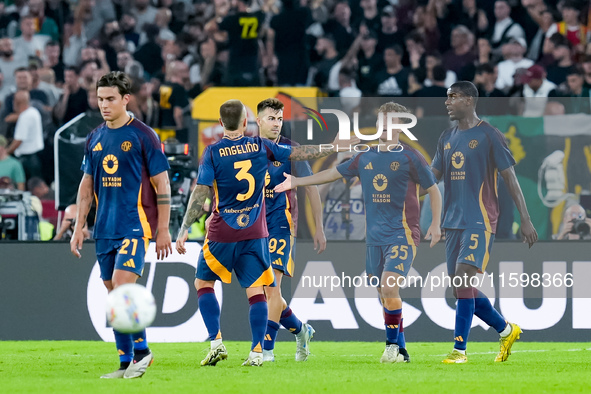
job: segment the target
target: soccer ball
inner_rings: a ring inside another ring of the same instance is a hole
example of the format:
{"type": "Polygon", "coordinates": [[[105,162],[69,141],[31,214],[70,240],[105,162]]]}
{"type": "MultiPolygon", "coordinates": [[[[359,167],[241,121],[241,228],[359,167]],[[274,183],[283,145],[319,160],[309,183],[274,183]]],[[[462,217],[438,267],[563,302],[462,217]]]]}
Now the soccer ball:
{"type": "Polygon", "coordinates": [[[154,321],[156,314],[156,307],[155,300],[151,292],[144,287],[138,284],[123,284],[108,294],[106,306],[106,314],[108,323],[116,330],[123,333],[135,333],[141,331],[150,325],[154,321]]]}

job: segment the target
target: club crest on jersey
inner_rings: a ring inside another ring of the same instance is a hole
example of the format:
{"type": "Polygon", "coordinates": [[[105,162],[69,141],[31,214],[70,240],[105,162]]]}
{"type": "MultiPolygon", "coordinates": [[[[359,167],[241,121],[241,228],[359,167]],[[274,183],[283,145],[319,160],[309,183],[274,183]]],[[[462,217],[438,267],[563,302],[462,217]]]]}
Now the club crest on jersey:
{"type": "Polygon", "coordinates": [[[377,174],[373,179],[373,184],[374,188],[378,191],[382,191],[386,189],[388,182],[386,176],[382,174],[377,174]]]}
{"type": "Polygon", "coordinates": [[[279,167],[283,164],[282,163],[278,161],[274,161],[273,164],[273,166],[278,167],[279,167]]]}
{"type": "Polygon", "coordinates": [[[129,141],[124,141],[121,145],[121,149],[125,152],[126,152],[130,151],[132,147],[132,143],[129,141]]]}
{"type": "Polygon", "coordinates": [[[478,146],[478,141],[474,139],[469,142],[469,148],[474,149],[478,146]]]}
{"type": "Polygon", "coordinates": [[[249,222],[250,219],[248,215],[246,214],[240,214],[236,220],[238,225],[239,226],[243,228],[247,226],[249,222]]]}
{"type": "Polygon", "coordinates": [[[451,161],[454,168],[459,169],[464,165],[464,156],[461,152],[457,151],[455,152],[454,152],[451,158],[451,161]]]}
{"type": "Polygon", "coordinates": [[[400,163],[396,161],[395,161],[390,164],[390,169],[393,171],[397,171],[399,169],[400,165],[400,163]]]}

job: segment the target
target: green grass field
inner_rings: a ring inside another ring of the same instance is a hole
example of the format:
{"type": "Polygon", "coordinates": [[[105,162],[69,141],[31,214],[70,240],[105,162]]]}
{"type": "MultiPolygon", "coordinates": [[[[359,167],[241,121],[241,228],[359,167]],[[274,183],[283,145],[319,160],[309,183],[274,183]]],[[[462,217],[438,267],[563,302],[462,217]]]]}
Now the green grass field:
{"type": "Polygon", "coordinates": [[[0,342],[0,393],[27,392],[59,393],[68,392],[99,393],[135,392],[144,393],[210,392],[280,393],[315,392],[331,393],[354,392],[362,393],[425,392],[483,393],[492,392],[591,392],[591,343],[516,343],[508,361],[504,363],[493,363],[498,347],[498,343],[470,343],[469,348],[469,363],[461,365],[445,365],[440,362],[451,347],[452,343],[411,343],[408,348],[413,361],[409,364],[381,365],[379,361],[384,344],[375,342],[311,342],[312,354],[307,362],[299,363],[294,362],[295,342],[277,342],[275,363],[266,363],[262,368],[240,367],[248,352],[249,342],[225,342],[230,358],[214,367],[199,367],[199,361],[207,354],[207,343],[169,344],[151,344],[156,359],[143,378],[131,380],[99,380],[101,374],[114,370],[118,363],[113,344],[99,342],[54,341],[0,342]]]}

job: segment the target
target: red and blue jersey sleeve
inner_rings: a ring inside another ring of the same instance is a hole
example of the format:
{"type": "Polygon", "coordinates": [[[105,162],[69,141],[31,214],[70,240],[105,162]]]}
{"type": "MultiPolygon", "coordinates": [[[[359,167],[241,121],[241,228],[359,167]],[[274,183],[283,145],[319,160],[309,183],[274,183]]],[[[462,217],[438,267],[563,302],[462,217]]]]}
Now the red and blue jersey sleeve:
{"type": "Polygon", "coordinates": [[[291,154],[291,148],[279,145],[269,140],[263,139],[264,138],[256,137],[259,138],[267,153],[267,156],[270,161],[277,161],[283,163],[289,161],[289,157],[291,154]]]}
{"type": "Polygon", "coordinates": [[[360,153],[348,160],[340,164],[336,167],[338,172],[342,175],[347,178],[351,178],[359,175],[359,161],[361,157],[361,153],[360,153]]]}
{"type": "Polygon", "coordinates": [[[432,186],[436,183],[435,177],[430,167],[425,159],[422,154],[414,149],[408,150],[411,163],[410,174],[411,178],[413,182],[420,185],[425,190],[432,186]]]}
{"type": "Polygon", "coordinates": [[[215,177],[211,151],[209,145],[203,152],[198,172],[197,183],[198,184],[204,185],[212,187],[215,177]]]}
{"type": "Polygon", "coordinates": [[[504,137],[499,130],[493,129],[488,135],[491,145],[492,157],[494,161],[494,164],[498,171],[502,171],[506,169],[515,165],[516,163],[507,145],[504,137]]]}

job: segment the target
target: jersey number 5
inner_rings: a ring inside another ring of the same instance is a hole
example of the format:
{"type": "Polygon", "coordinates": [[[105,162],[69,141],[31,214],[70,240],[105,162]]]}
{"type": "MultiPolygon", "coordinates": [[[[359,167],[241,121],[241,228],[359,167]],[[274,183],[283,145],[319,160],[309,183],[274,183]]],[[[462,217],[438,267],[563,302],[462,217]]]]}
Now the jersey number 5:
{"type": "Polygon", "coordinates": [[[251,160],[245,160],[243,161],[239,161],[234,163],[234,168],[240,170],[235,177],[240,181],[247,180],[248,184],[248,189],[246,193],[238,193],[236,197],[237,201],[244,201],[249,199],[253,195],[255,187],[255,180],[253,176],[248,172],[252,165],[251,160]]]}

